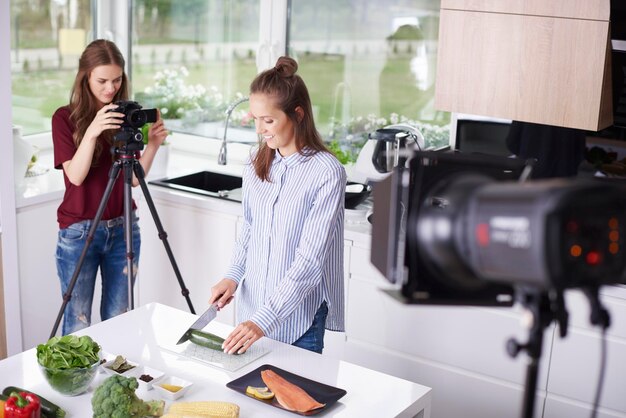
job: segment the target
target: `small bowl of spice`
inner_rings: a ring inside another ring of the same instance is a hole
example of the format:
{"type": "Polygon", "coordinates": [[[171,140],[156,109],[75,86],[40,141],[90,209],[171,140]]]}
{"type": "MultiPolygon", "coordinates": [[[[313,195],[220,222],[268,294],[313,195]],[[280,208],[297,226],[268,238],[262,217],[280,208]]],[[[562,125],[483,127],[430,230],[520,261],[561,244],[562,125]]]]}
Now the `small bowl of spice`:
{"type": "Polygon", "coordinates": [[[143,387],[147,390],[152,390],[154,384],[159,381],[164,377],[164,373],[156,369],[146,366],[139,366],[133,376],[136,377],[139,387],[143,387]]]}
{"type": "Polygon", "coordinates": [[[111,375],[120,374],[129,377],[129,375],[134,375],[136,371],[137,364],[129,361],[121,355],[117,355],[113,360],[108,361],[102,365],[103,370],[107,373],[111,375]]]}
{"type": "Polygon", "coordinates": [[[183,379],[173,376],[168,376],[157,382],[153,384],[153,388],[162,396],[166,398],[171,400],[175,400],[181,398],[189,389],[192,385],[192,383],[183,379]]]}

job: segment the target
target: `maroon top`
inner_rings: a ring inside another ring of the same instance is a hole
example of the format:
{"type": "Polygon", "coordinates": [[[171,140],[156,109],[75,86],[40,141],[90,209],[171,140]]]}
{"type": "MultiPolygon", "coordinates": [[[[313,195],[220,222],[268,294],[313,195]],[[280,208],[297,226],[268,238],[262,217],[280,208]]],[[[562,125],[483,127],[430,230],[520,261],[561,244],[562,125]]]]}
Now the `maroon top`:
{"type": "MultiPolygon", "coordinates": [[[[109,173],[112,166],[112,161],[109,144],[105,144],[99,158],[99,162],[96,166],[92,166],[82,184],[78,186],[72,184],[63,170],[66,191],[63,200],[57,211],[57,218],[60,228],[65,228],[74,223],[81,221],[95,218],[97,210],[102,199],[109,179],[109,173]]],[[[77,150],[72,137],[74,130],[73,124],[70,120],[70,108],[66,106],[58,109],[52,117],[52,132],[54,151],[54,165],[56,169],[63,169],[62,164],[67,161],[72,159],[77,150]]],[[[123,192],[123,171],[121,168],[101,219],[106,220],[122,216],[124,211],[123,192]]],[[[137,207],[133,200],[133,210],[137,207]]]]}

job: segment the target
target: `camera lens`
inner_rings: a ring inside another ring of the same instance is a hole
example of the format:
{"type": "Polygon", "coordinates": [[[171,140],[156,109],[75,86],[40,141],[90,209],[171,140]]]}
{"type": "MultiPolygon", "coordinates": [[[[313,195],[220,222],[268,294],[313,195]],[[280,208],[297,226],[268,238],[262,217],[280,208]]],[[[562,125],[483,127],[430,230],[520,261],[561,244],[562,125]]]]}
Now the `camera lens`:
{"type": "Polygon", "coordinates": [[[127,117],[128,120],[130,125],[137,128],[143,126],[146,122],[146,117],[145,113],[141,110],[134,110],[130,112],[129,113],[127,117]]]}

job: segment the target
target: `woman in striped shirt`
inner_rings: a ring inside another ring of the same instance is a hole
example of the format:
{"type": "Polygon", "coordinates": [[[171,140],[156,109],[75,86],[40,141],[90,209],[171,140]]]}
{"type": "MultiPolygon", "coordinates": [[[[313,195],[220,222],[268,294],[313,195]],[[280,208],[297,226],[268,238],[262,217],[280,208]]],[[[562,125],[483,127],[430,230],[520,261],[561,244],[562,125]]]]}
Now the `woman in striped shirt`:
{"type": "Polygon", "coordinates": [[[315,127],[311,103],[306,85],[297,73],[297,62],[289,57],[280,57],[273,68],[260,73],[250,85],[250,109],[261,143],[244,170],[243,181],[243,202],[244,224],[236,243],[231,265],[224,278],[212,287],[211,304],[217,302],[220,309],[232,300],[236,291],[238,295],[237,312],[238,325],[226,339],[222,348],[228,353],[243,353],[256,341],[263,336],[321,353],[323,348],[324,330],[344,331],[343,235],[346,174],[343,166],[327,149],[315,127]]]}

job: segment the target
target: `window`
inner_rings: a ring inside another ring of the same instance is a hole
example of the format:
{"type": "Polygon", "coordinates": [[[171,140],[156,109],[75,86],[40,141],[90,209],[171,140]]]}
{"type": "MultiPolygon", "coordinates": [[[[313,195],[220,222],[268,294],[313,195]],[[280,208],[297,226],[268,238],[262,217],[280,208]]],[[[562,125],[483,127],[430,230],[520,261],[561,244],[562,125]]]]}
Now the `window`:
{"type": "Polygon", "coordinates": [[[374,2],[366,0],[320,0],[315,2],[292,1],[289,51],[300,63],[300,71],[309,88],[315,109],[318,129],[330,140],[345,151],[347,159],[353,160],[366,138],[367,133],[384,126],[409,121],[421,129],[429,146],[448,145],[450,113],[434,110],[434,93],[440,2],[436,0],[383,0],[374,2]]]}
{"type": "MultiPolygon", "coordinates": [[[[428,145],[448,145],[450,114],[436,110],[433,103],[440,0],[321,0],[313,2],[286,0],[188,0],[184,2],[169,0],[133,0],[130,12],[119,2],[93,2],[89,0],[11,0],[13,110],[14,124],[22,125],[24,134],[50,131],[50,116],[55,109],[67,102],[80,54],[93,35],[113,39],[124,53],[128,63],[133,97],[145,107],[160,107],[169,129],[210,137],[222,137],[225,108],[247,94],[250,82],[258,72],[286,51],[300,62],[300,71],[310,90],[318,128],[328,142],[343,150],[348,161],[354,159],[368,132],[387,125],[405,121],[413,122],[423,131],[428,145]],[[97,30],[92,30],[92,9],[96,14],[97,30]]],[[[238,125],[245,131],[247,106],[244,102],[231,116],[231,128],[238,125]]],[[[229,140],[236,140],[237,130],[229,128],[229,140]]],[[[248,129],[254,141],[254,130],[248,129]]]]}
{"type": "MultiPolygon", "coordinates": [[[[259,31],[259,0],[237,0],[225,2],[221,0],[203,0],[179,2],[139,0],[133,3],[132,82],[135,99],[145,106],[160,108],[169,129],[207,136],[218,136],[227,106],[247,94],[250,81],[255,77],[257,70],[255,62],[259,31]]],[[[242,123],[247,110],[243,106],[232,114],[232,124],[242,123]]],[[[256,138],[251,130],[252,138],[256,138]]]]}
{"type": "Polygon", "coordinates": [[[89,40],[91,32],[91,0],[54,0],[46,1],[10,0],[11,18],[11,55],[13,124],[21,126],[23,135],[51,131],[50,119],[55,110],[69,101],[69,95],[76,72],[77,60],[89,40]]]}

